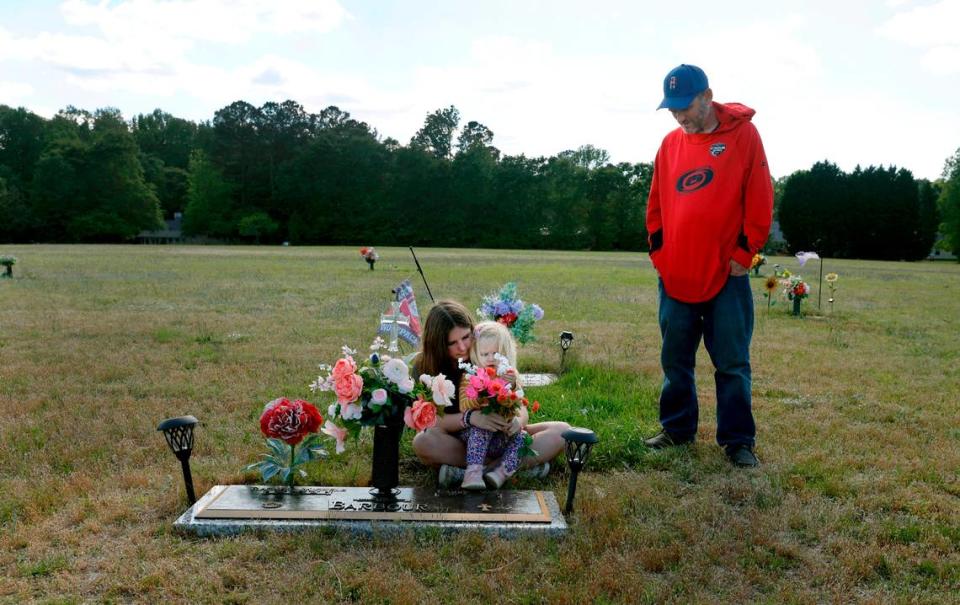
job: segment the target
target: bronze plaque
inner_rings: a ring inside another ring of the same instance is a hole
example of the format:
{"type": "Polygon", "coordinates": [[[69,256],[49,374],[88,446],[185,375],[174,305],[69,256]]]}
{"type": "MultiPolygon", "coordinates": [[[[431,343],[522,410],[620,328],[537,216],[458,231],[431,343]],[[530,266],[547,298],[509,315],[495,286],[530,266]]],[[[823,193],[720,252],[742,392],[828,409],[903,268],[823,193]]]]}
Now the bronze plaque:
{"type": "Polygon", "coordinates": [[[378,498],[370,488],[342,487],[298,487],[292,495],[287,487],[231,485],[202,505],[193,516],[197,519],[246,519],[269,520],[294,519],[301,520],[320,519],[409,521],[456,521],[514,523],[551,523],[552,519],[542,491],[506,490],[476,492],[435,490],[430,488],[397,488],[392,498],[378,498]]]}

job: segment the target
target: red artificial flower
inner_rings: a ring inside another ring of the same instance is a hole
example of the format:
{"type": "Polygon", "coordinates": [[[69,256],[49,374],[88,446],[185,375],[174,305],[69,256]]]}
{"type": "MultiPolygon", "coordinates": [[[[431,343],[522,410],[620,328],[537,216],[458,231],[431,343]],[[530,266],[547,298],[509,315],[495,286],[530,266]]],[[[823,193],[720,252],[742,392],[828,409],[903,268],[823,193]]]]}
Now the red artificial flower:
{"type": "Polygon", "coordinates": [[[488,368],[485,368],[487,375],[491,378],[495,378],[496,376],[496,368],[490,367],[486,367],[488,368]]]}
{"type": "Polygon", "coordinates": [[[538,412],[540,408],[540,404],[538,400],[534,400],[534,401],[531,408],[534,413],[538,412]]]}
{"type": "Polygon", "coordinates": [[[286,398],[279,398],[266,405],[260,419],[261,432],[267,437],[281,439],[289,445],[294,446],[302,441],[306,435],[317,431],[324,421],[318,409],[308,402],[301,400],[290,401],[286,398]]]}
{"type": "Polygon", "coordinates": [[[510,328],[517,319],[518,315],[512,312],[499,316],[496,320],[500,323],[505,325],[510,328]]]}
{"type": "Polygon", "coordinates": [[[366,256],[368,254],[369,250],[369,248],[367,247],[361,247],[360,249],[360,253],[362,256],[366,256]]]}

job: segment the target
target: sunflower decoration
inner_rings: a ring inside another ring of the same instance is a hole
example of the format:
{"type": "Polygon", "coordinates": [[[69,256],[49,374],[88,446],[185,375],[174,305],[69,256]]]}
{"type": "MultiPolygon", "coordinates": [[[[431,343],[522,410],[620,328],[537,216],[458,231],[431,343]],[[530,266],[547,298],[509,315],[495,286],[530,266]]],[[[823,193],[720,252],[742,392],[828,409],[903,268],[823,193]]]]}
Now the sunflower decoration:
{"type": "Polygon", "coordinates": [[[779,281],[775,275],[772,275],[766,278],[764,286],[765,290],[763,296],[767,298],[768,304],[767,303],[768,313],[770,307],[773,303],[774,292],[778,289],[779,281]]]}
{"type": "Polygon", "coordinates": [[[753,257],[750,269],[754,271],[754,275],[759,275],[759,270],[762,265],[766,264],[767,260],[765,256],[757,252],[753,257]]]}
{"type": "Polygon", "coordinates": [[[831,314],[833,309],[833,304],[835,301],[835,294],[837,287],[837,282],[839,277],[837,273],[832,272],[827,274],[824,278],[828,285],[830,291],[830,295],[828,299],[828,303],[830,304],[831,314]]]}

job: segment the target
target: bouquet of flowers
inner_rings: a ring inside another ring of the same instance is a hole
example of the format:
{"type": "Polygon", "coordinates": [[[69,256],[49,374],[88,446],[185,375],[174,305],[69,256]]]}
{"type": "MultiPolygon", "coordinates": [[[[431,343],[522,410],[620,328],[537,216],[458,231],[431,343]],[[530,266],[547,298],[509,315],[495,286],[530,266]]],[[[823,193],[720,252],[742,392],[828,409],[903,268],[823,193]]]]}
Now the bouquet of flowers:
{"type": "Polygon", "coordinates": [[[766,264],[767,260],[763,254],[757,253],[753,257],[750,269],[752,269],[755,275],[759,275],[759,269],[762,265],[766,264]]]}
{"type": "Polygon", "coordinates": [[[374,264],[379,258],[378,254],[373,247],[360,247],[360,254],[369,265],[370,266],[370,270],[374,270],[374,264]]]}
{"type": "Polygon", "coordinates": [[[799,275],[789,275],[780,281],[784,288],[784,293],[788,300],[803,299],[809,295],[810,287],[799,275]]]}
{"type": "Polygon", "coordinates": [[[535,323],[544,317],[543,309],[535,304],[527,304],[517,297],[516,284],[508,281],[497,294],[484,297],[480,307],[477,311],[478,315],[487,320],[494,320],[507,326],[517,341],[522,345],[534,339],[532,331],[535,323]]]}
{"type": "Polygon", "coordinates": [[[809,295],[810,290],[810,286],[804,281],[800,275],[791,275],[788,270],[783,272],[785,276],[779,281],[784,288],[783,292],[787,299],[793,301],[793,316],[800,316],[800,311],[801,301],[809,295]]]}
{"type": "MultiPolygon", "coordinates": [[[[531,412],[539,411],[540,403],[536,400],[531,404],[524,394],[522,386],[511,381],[508,375],[516,376],[516,371],[510,365],[508,359],[496,353],[497,367],[477,367],[467,362],[459,362],[459,367],[464,370],[466,379],[464,394],[467,398],[475,400],[479,403],[479,411],[484,414],[496,413],[506,419],[513,419],[523,406],[528,406],[531,412]]],[[[532,437],[524,432],[524,442],[519,456],[538,455],[531,449],[532,437]]]]}
{"type": "Polygon", "coordinates": [[[259,470],[265,483],[278,474],[282,482],[293,488],[296,475],[307,476],[304,470],[296,468],[309,462],[326,456],[326,451],[320,447],[320,436],[316,433],[323,419],[319,411],[311,403],[301,400],[290,401],[286,398],[278,398],[266,404],[260,418],[261,433],[265,436],[269,451],[261,461],[248,465],[244,470],[259,470]]]}
{"type": "Polygon", "coordinates": [[[436,376],[422,375],[415,381],[410,375],[410,368],[405,360],[378,352],[385,344],[382,338],[377,336],[370,348],[373,352],[358,363],[354,357],[357,352],[344,345],[342,349],[343,355],[332,367],[324,364],[320,366],[321,373],[310,386],[311,391],[332,392],[337,400],[328,407],[328,417],[335,419],[323,431],[337,439],[337,452],[343,452],[344,440],[348,434],[357,438],[362,427],[388,424],[391,419],[402,419],[407,426],[419,432],[436,425],[438,414],[442,415],[445,408],[451,405],[455,389],[454,384],[441,373],[436,376]]]}

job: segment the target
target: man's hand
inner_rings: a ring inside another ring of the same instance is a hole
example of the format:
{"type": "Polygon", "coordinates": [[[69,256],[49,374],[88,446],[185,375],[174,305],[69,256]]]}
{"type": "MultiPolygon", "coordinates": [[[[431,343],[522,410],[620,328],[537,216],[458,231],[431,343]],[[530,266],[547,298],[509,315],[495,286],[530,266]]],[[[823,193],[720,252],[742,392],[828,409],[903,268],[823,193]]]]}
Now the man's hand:
{"type": "Polygon", "coordinates": [[[737,277],[746,275],[749,273],[749,269],[741,265],[734,260],[730,259],[730,275],[733,276],[737,276],[737,277]]]}

